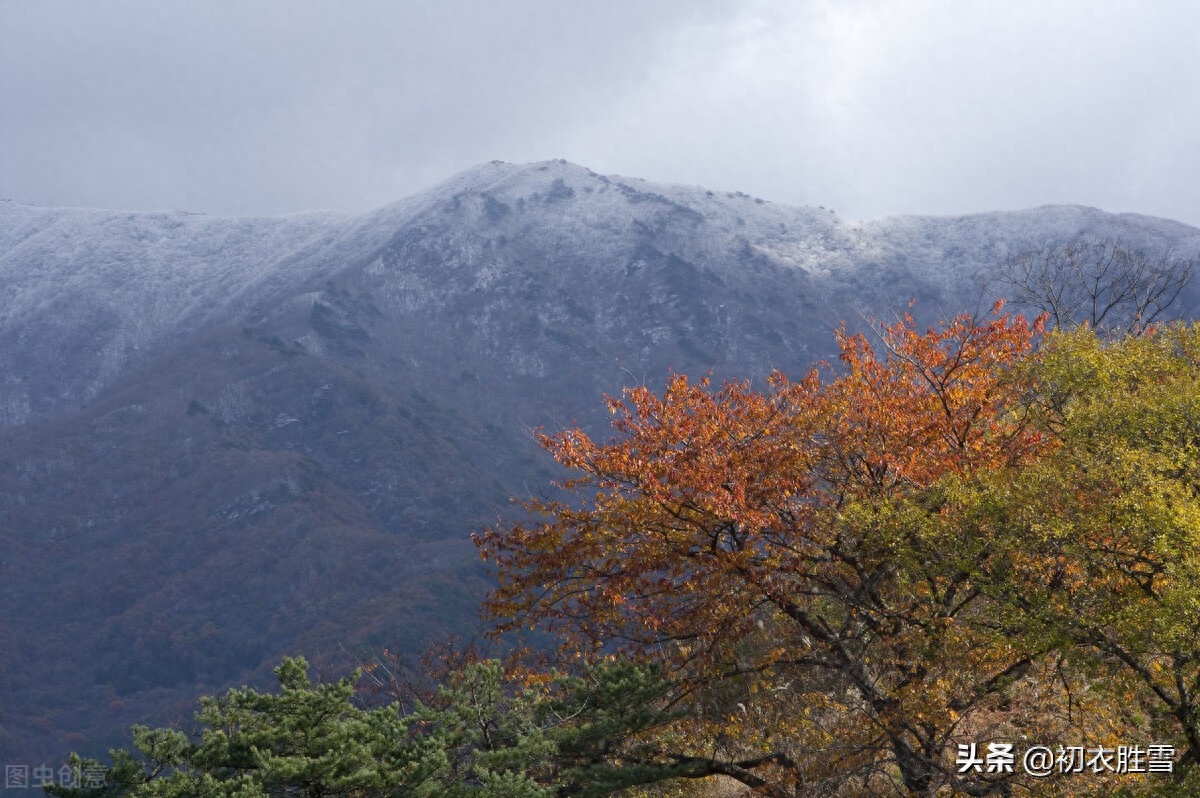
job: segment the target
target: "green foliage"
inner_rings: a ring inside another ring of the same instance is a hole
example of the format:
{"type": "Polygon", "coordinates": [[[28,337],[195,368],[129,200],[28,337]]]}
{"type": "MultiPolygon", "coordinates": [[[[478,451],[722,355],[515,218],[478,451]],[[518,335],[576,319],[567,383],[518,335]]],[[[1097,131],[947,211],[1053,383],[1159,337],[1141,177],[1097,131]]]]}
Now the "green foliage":
{"type": "Polygon", "coordinates": [[[1136,732],[1167,738],[1186,754],[1179,768],[1186,771],[1200,754],[1200,531],[1200,326],[1173,325],[1149,330],[1140,336],[1106,340],[1085,329],[1051,335],[1036,368],[1042,424],[1059,443],[1052,455],[997,485],[993,497],[999,512],[990,531],[1009,546],[1011,566],[996,583],[1009,606],[1017,608],[1051,645],[1086,653],[1099,688],[1107,691],[1115,708],[1145,705],[1147,718],[1136,732]]]}
{"type": "Polygon", "coordinates": [[[133,728],[133,750],[113,750],[107,766],[75,756],[72,764],[83,772],[104,772],[103,785],[47,788],[47,793],[64,798],[107,798],[112,795],[145,798],[260,798],[288,795],[357,798],[380,796],[448,796],[452,798],[546,798],[559,794],[603,796],[628,786],[659,781],[682,772],[677,765],[645,761],[649,752],[631,746],[626,763],[623,743],[671,718],[656,707],[668,687],[655,668],[621,663],[599,665],[576,677],[556,676],[549,682],[521,689],[496,662],[481,662],[452,673],[434,701],[405,714],[397,705],[367,709],[356,704],[354,684],[359,674],[331,683],[310,683],[304,659],[286,659],[276,670],[281,689],[272,695],[245,687],[202,699],[196,717],[203,729],[194,737],[173,729],[133,728]]]}

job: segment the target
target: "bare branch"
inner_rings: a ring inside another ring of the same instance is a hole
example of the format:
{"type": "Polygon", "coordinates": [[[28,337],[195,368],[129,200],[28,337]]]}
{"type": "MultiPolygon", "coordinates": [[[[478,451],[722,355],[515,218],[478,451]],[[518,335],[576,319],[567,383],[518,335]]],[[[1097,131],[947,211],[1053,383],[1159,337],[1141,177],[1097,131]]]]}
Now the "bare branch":
{"type": "Polygon", "coordinates": [[[1195,259],[1177,258],[1168,251],[1153,253],[1131,248],[1117,239],[1071,242],[1064,245],[1048,244],[1011,257],[1001,266],[1000,283],[1008,289],[1014,302],[1048,314],[1052,326],[1066,328],[1087,325],[1094,329],[1123,334],[1137,334],[1156,321],[1165,320],[1168,311],[1189,283],[1195,266],[1195,259]]]}

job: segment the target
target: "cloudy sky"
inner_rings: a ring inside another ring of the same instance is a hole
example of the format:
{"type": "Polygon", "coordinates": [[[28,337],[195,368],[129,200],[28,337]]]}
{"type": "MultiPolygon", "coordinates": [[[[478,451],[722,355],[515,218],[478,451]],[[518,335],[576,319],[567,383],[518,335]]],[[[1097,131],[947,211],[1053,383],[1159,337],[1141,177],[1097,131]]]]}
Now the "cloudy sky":
{"type": "Polygon", "coordinates": [[[853,220],[888,213],[950,214],[1068,202],[1165,216],[1200,225],[1200,3],[1141,0],[796,0],[789,2],[694,0],[426,0],[0,0],[0,196],[35,204],[268,215],[317,208],[360,211],[386,204],[480,162],[565,158],[598,171],[749,193],[779,202],[824,205],[853,220]]]}

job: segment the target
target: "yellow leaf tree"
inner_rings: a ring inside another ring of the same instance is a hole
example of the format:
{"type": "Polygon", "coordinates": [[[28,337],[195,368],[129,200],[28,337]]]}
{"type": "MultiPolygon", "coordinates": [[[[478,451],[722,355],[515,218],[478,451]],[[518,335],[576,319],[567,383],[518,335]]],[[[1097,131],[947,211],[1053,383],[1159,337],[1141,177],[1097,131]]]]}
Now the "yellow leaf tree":
{"type": "Polygon", "coordinates": [[[1123,743],[1168,742],[1182,754],[1176,768],[1177,779],[1185,784],[1200,754],[1200,327],[1173,325],[1149,329],[1137,336],[1109,340],[1086,329],[1052,334],[1032,370],[1037,383],[1037,424],[1057,441],[1052,453],[1004,484],[993,485],[977,528],[1011,553],[991,577],[997,596],[1021,614],[1028,628],[1041,630],[1047,641],[1085,653],[1093,689],[1106,691],[1114,714],[1124,713],[1123,743]]]}

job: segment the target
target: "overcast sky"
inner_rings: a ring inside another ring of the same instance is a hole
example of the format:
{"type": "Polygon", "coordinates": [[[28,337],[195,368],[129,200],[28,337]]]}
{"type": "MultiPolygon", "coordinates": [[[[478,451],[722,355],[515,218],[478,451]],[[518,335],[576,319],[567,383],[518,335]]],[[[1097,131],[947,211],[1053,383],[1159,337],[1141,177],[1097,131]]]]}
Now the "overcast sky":
{"type": "Polygon", "coordinates": [[[313,209],[361,211],[389,203],[480,162],[567,159],[598,171],[746,193],[785,203],[823,205],[851,220],[892,213],[952,214],[1070,202],[1200,223],[1200,3],[1084,0],[859,0],[772,2],[697,0],[476,0],[409,2],[378,0],[0,0],[0,196],[35,204],[262,215],[313,209]]]}

